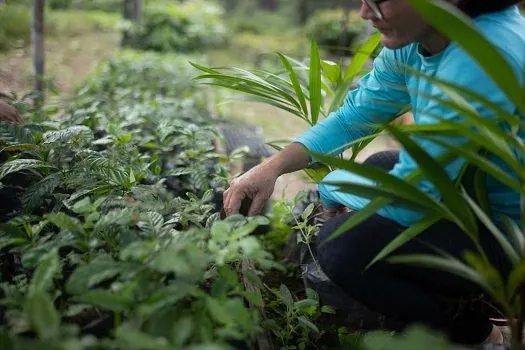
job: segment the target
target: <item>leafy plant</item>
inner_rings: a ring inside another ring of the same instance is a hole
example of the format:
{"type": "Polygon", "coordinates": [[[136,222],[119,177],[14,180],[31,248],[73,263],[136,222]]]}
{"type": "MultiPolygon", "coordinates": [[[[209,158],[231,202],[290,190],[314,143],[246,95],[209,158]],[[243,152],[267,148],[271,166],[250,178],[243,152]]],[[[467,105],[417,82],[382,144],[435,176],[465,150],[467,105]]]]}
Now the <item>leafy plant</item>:
{"type": "Polygon", "coordinates": [[[181,52],[189,52],[208,47],[214,47],[225,43],[226,37],[226,29],[221,20],[222,10],[217,4],[208,1],[200,0],[199,1],[170,3],[164,2],[153,3],[146,8],[143,23],[140,27],[135,29],[137,47],[146,50],[152,50],[164,52],[174,51],[181,52]]]}
{"type": "Polygon", "coordinates": [[[311,289],[306,289],[306,299],[295,300],[292,294],[286,285],[282,284],[277,292],[273,292],[278,299],[267,306],[277,314],[277,317],[268,319],[263,322],[263,326],[271,330],[277,337],[282,346],[282,349],[305,349],[307,345],[322,335],[322,333],[313,321],[320,317],[322,313],[332,314],[336,311],[331,307],[326,305],[321,307],[317,293],[311,289]]]}
{"type": "Polygon", "coordinates": [[[255,306],[263,302],[254,294],[246,291],[237,272],[237,267],[243,259],[253,260],[258,269],[266,270],[277,266],[272,257],[250,233],[260,225],[267,224],[267,219],[236,216],[220,220],[215,197],[228,174],[226,169],[228,158],[218,155],[212,146],[217,135],[204,107],[204,98],[186,78],[182,58],[168,60],[149,55],[127,54],[104,64],[79,89],[68,111],[59,111],[61,120],[53,120],[52,110],[37,111],[40,123],[20,125],[0,122],[0,147],[3,158],[0,164],[0,194],[6,194],[16,210],[8,216],[0,218],[0,253],[2,281],[0,285],[0,340],[5,348],[88,349],[173,349],[231,349],[234,343],[247,344],[261,331],[257,312],[247,306],[247,299],[255,306]]]}

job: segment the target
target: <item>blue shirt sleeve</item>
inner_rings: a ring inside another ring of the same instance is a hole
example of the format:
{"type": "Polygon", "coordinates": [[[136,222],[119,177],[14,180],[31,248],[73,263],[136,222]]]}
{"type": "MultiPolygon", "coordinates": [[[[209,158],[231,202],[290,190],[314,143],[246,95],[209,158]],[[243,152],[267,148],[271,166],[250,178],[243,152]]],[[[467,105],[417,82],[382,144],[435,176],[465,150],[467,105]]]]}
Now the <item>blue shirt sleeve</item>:
{"type": "Polygon", "coordinates": [[[372,133],[377,123],[392,119],[405,107],[410,104],[410,97],[406,87],[405,75],[402,63],[402,50],[395,50],[383,49],[374,62],[372,70],[358,81],[357,87],[348,94],[343,105],[336,111],[298,137],[295,141],[301,143],[309,150],[319,153],[336,155],[343,152],[346,145],[354,140],[372,133]]]}

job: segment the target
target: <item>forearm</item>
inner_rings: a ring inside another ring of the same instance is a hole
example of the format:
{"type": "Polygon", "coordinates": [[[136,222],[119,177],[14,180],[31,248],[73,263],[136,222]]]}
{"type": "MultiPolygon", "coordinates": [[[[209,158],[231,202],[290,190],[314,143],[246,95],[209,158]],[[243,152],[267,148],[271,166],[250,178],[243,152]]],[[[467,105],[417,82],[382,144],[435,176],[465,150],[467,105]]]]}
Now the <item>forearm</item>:
{"type": "Polygon", "coordinates": [[[301,170],[309,166],[310,161],[310,157],[307,150],[304,145],[296,142],[290,144],[274,155],[262,163],[261,166],[266,167],[271,171],[273,171],[278,176],[301,170]]]}

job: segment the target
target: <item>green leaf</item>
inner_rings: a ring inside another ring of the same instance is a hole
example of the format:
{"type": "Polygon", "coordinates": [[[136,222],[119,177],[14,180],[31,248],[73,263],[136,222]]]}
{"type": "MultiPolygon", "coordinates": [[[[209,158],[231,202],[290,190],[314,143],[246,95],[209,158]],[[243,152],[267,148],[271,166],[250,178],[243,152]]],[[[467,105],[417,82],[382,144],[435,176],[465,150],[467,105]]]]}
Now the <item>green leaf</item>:
{"type": "Polygon", "coordinates": [[[304,316],[299,316],[297,319],[301,325],[305,326],[316,333],[320,333],[318,327],[309,320],[304,316]]]}
{"type": "Polygon", "coordinates": [[[66,214],[62,212],[58,212],[58,213],[45,216],[46,220],[47,220],[55,225],[60,229],[64,231],[69,231],[75,233],[84,233],[84,229],[81,224],[79,220],[76,218],[71,217],[66,214]]]}
{"type": "Polygon", "coordinates": [[[121,294],[114,293],[110,291],[106,290],[99,289],[97,290],[92,290],[77,297],[76,296],[76,300],[88,304],[105,309],[117,312],[122,311],[126,311],[130,309],[134,306],[135,302],[133,299],[128,296],[121,294]]]}
{"type": "Polygon", "coordinates": [[[304,300],[300,300],[294,303],[294,307],[302,311],[310,307],[315,307],[316,309],[319,305],[319,303],[317,300],[309,299],[302,299],[304,300]]]}
{"type": "Polygon", "coordinates": [[[322,98],[321,83],[321,64],[319,50],[317,44],[313,38],[311,42],[310,65],[309,87],[310,97],[310,105],[311,121],[312,125],[317,124],[318,119],[321,109],[322,98]]]}
{"type": "Polygon", "coordinates": [[[423,171],[426,178],[434,184],[440,193],[447,208],[449,208],[448,217],[454,220],[457,225],[464,229],[464,231],[472,237],[476,237],[478,232],[475,218],[470,210],[465,210],[468,206],[460,191],[456,187],[453,181],[451,181],[442,164],[432,157],[414,141],[394,127],[387,128],[393,136],[399,141],[423,171]]]}
{"type": "Polygon", "coordinates": [[[10,144],[14,143],[21,144],[32,144],[35,142],[35,138],[33,136],[33,132],[28,128],[26,126],[11,122],[4,121],[0,121],[0,141],[2,141],[10,144]]]}
{"type": "Polygon", "coordinates": [[[459,260],[451,257],[442,257],[430,255],[416,254],[412,254],[410,255],[399,255],[388,258],[387,260],[392,263],[396,263],[413,264],[419,267],[425,267],[437,269],[454,274],[476,284],[484,289],[488,292],[494,295],[492,288],[482,276],[478,272],[459,260]]]}
{"type": "Polygon", "coordinates": [[[66,290],[72,294],[80,294],[86,292],[90,288],[106,280],[113,278],[123,271],[123,266],[116,262],[108,256],[100,256],[88,264],[76,268],[70,277],[66,285],[66,290]]]}
{"type": "Polygon", "coordinates": [[[228,325],[236,322],[233,317],[229,312],[228,308],[224,304],[220,302],[216,299],[209,296],[206,300],[206,304],[210,312],[210,316],[218,322],[224,325],[228,325]]]}
{"type": "Polygon", "coordinates": [[[467,145],[453,145],[436,138],[432,138],[432,141],[450,150],[456,154],[463,157],[471,164],[498,179],[499,181],[512,188],[519,191],[519,181],[514,178],[504,171],[497,165],[489,160],[478,151],[473,149],[467,145]]]}
{"type": "Polygon", "coordinates": [[[29,287],[29,293],[32,294],[36,292],[47,292],[52,288],[53,284],[53,280],[60,271],[60,260],[58,254],[58,249],[54,248],[47,254],[41,259],[35,272],[31,280],[31,283],[29,287]]]}
{"type": "Polygon", "coordinates": [[[160,234],[162,228],[164,224],[164,218],[160,213],[156,212],[147,212],[145,213],[141,213],[140,220],[137,224],[139,228],[143,231],[152,235],[160,234]]]}
{"type": "MultiPolygon", "coordinates": [[[[441,206],[432,198],[415,186],[380,169],[371,165],[358,163],[351,161],[318,153],[311,152],[313,157],[338,168],[346,170],[369,179],[384,186],[380,188],[369,186],[359,186],[367,190],[375,196],[383,192],[388,192],[396,197],[391,199],[401,200],[411,203],[416,207],[439,212],[442,213],[441,206]]],[[[356,188],[355,184],[351,184],[347,182],[329,182],[327,181],[323,183],[343,188],[352,186],[356,188]]]]}
{"type": "Polygon", "coordinates": [[[42,161],[33,159],[17,159],[4,163],[0,168],[0,181],[6,176],[13,173],[25,170],[34,170],[48,168],[52,168],[52,166],[42,161]]]}
{"type": "Polygon", "coordinates": [[[334,84],[338,84],[340,79],[341,79],[341,66],[334,62],[326,60],[321,60],[321,66],[323,71],[330,82],[334,84]]]}
{"type": "Polygon", "coordinates": [[[506,227],[506,232],[510,239],[513,247],[520,257],[521,260],[523,260],[525,253],[525,238],[523,233],[517,223],[508,217],[504,215],[502,218],[505,229],[506,227]]]}
{"type": "Polygon", "coordinates": [[[176,304],[180,301],[189,296],[198,295],[199,290],[194,286],[185,282],[176,282],[163,288],[158,289],[138,306],[138,313],[141,317],[148,318],[165,309],[176,304]]]}
{"type": "Polygon", "coordinates": [[[310,216],[313,212],[315,208],[315,203],[310,203],[301,215],[301,218],[306,221],[310,216]]]}
{"type": "Polygon", "coordinates": [[[32,211],[38,209],[43,203],[46,197],[52,195],[56,188],[60,185],[61,181],[59,173],[54,173],[42,179],[27,189],[22,199],[23,205],[27,210],[32,211]]]}
{"type": "Polygon", "coordinates": [[[173,328],[172,340],[173,340],[175,347],[183,348],[184,344],[189,340],[192,334],[194,327],[193,322],[191,316],[184,316],[178,320],[175,324],[173,328]]]}
{"type": "Polygon", "coordinates": [[[236,293],[246,298],[249,303],[254,306],[258,307],[262,307],[264,306],[264,302],[262,297],[260,293],[253,292],[247,291],[241,291],[236,293]]]}
{"type": "Polygon", "coordinates": [[[263,283],[260,278],[256,273],[255,271],[249,270],[244,270],[243,273],[243,277],[251,284],[256,287],[262,288],[263,287],[263,283]]]}
{"type": "Polygon", "coordinates": [[[306,295],[308,299],[316,300],[319,301],[319,296],[316,291],[310,288],[306,288],[306,295]]]}
{"type": "Polygon", "coordinates": [[[440,220],[440,218],[434,217],[427,217],[417,222],[409,227],[401,233],[384,248],[380,252],[368,265],[366,269],[370,268],[374,264],[378,261],[384,258],[420,234],[440,220]]]}
{"type": "Polygon", "coordinates": [[[308,113],[308,109],[305,96],[303,92],[302,87],[297,74],[288,60],[283,54],[277,53],[283,65],[286,69],[288,71],[290,79],[292,83],[295,93],[300,104],[303,112],[306,116],[308,113]]]}
{"type": "Polygon", "coordinates": [[[123,347],[127,349],[146,350],[153,350],[172,349],[168,340],[164,338],[154,336],[143,332],[135,328],[128,324],[124,324],[118,328],[115,333],[118,342],[122,344],[123,347]]]}
{"type": "Polygon", "coordinates": [[[0,152],[10,152],[29,151],[36,150],[40,147],[38,145],[32,144],[14,144],[16,145],[11,145],[3,148],[3,149],[0,150],[0,152]]]}
{"type": "Polygon", "coordinates": [[[294,301],[291,293],[285,284],[281,284],[279,292],[279,296],[282,302],[289,308],[293,308],[294,301]]]}
{"type": "Polygon", "coordinates": [[[335,232],[330,235],[329,240],[335,239],[336,238],[355,227],[361,223],[377,213],[380,209],[392,203],[391,199],[383,198],[375,198],[368,203],[365,207],[360,210],[354,212],[345,223],[342,224],[335,232]]]}
{"type": "Polygon", "coordinates": [[[336,314],[336,311],[333,307],[328,305],[324,305],[323,307],[322,305],[321,312],[323,313],[332,314],[336,314]]]}
{"type": "Polygon", "coordinates": [[[505,253],[512,263],[517,264],[520,260],[519,255],[514,249],[507,238],[500,230],[495,224],[491,218],[478,206],[476,202],[471,199],[465,191],[463,194],[468,203],[472,209],[479,219],[483,224],[491,233],[498,242],[505,253]]]}
{"type": "Polygon", "coordinates": [[[455,6],[447,2],[430,0],[409,0],[409,2],[430,24],[465,50],[477,62],[518,108],[525,115],[525,101],[523,98],[523,90],[511,66],[505,58],[499,51],[476,27],[471,18],[462,12],[455,6]]]}
{"type": "Polygon", "coordinates": [[[378,46],[381,40],[381,33],[375,33],[368,37],[368,38],[364,44],[357,50],[348,67],[344,77],[344,81],[353,80],[357,76],[378,46]]]}
{"type": "Polygon", "coordinates": [[[525,261],[521,261],[519,264],[514,266],[508,278],[507,283],[507,296],[508,300],[512,300],[524,285],[525,281],[525,261]]]}
{"type": "Polygon", "coordinates": [[[25,314],[32,327],[37,333],[40,339],[45,340],[51,340],[58,339],[59,335],[60,321],[60,317],[53,304],[53,301],[49,295],[45,292],[36,290],[35,292],[28,296],[25,302],[25,314]]]}

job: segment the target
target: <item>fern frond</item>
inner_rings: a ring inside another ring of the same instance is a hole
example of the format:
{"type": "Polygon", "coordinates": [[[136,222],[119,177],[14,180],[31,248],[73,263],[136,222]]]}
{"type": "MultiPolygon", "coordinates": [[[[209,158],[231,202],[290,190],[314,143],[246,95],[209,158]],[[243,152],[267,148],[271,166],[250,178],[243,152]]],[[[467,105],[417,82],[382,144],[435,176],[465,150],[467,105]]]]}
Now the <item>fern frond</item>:
{"type": "Polygon", "coordinates": [[[94,136],[92,130],[85,126],[73,126],[62,130],[54,131],[49,131],[43,134],[43,143],[48,144],[61,143],[68,144],[72,143],[82,145],[88,145],[94,140],[94,136]]]}
{"type": "Polygon", "coordinates": [[[31,130],[27,128],[22,125],[10,122],[4,121],[0,121],[0,143],[9,144],[7,145],[16,144],[35,144],[35,139],[31,130]]]}

